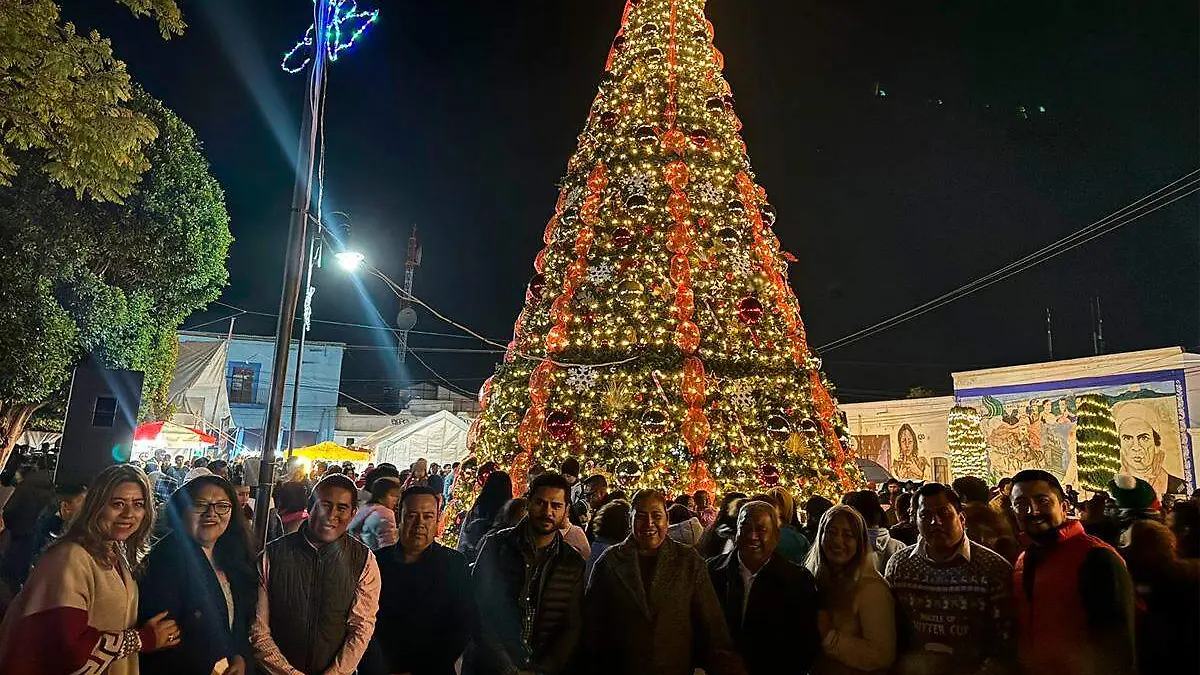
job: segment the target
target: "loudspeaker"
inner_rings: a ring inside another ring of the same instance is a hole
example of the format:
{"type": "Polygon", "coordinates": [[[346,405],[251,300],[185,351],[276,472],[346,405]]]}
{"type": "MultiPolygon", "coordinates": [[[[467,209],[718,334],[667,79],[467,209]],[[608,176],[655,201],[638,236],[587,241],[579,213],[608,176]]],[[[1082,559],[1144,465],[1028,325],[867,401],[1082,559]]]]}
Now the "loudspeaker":
{"type": "Polygon", "coordinates": [[[90,359],[75,369],[72,379],[63,434],[55,477],[56,484],[84,483],[89,484],[102,470],[111,465],[129,461],[132,454],[133,436],[141,400],[144,373],[139,371],[103,369],[90,359]]]}

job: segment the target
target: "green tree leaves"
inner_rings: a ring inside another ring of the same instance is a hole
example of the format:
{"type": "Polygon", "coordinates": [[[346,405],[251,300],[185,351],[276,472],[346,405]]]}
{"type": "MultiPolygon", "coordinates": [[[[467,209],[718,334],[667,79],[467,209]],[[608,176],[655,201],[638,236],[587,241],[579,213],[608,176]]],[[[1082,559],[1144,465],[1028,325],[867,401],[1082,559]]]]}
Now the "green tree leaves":
{"type": "MultiPolygon", "coordinates": [[[[132,85],[124,63],[113,56],[111,43],[94,31],[84,36],[77,33],[73,24],[60,22],[59,7],[50,0],[5,0],[0,16],[0,185],[8,185],[21,167],[13,152],[36,150],[37,155],[23,157],[58,185],[73,191],[77,197],[117,203],[131,194],[140,175],[152,165],[144,150],[158,134],[151,119],[126,105],[132,97],[132,85]]],[[[174,0],[117,0],[136,14],[155,18],[164,37],[182,33],[184,23],[174,0]]]]}

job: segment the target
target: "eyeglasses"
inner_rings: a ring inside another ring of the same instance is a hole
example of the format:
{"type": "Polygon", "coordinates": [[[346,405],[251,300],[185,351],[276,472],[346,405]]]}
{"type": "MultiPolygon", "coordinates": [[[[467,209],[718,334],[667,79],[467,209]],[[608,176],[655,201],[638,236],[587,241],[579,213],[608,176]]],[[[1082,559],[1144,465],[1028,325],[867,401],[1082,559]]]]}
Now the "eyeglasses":
{"type": "Polygon", "coordinates": [[[216,514],[220,516],[228,515],[232,509],[232,504],[229,502],[213,502],[209,503],[201,502],[193,503],[193,511],[198,515],[205,515],[210,509],[216,514]]]}

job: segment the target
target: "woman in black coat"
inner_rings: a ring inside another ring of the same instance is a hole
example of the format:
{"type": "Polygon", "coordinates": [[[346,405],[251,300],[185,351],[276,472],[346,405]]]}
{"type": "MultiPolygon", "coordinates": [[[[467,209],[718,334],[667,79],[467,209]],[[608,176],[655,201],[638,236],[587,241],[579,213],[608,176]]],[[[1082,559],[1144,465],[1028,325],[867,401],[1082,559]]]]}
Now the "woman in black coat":
{"type": "Polygon", "coordinates": [[[214,475],[196,477],[172,494],[165,511],[172,531],[154,546],[139,585],[139,615],[143,621],[165,611],[180,627],[181,642],[178,648],[140,656],[140,670],[145,675],[210,675],[214,672],[237,675],[253,672],[253,651],[248,638],[257,599],[258,576],[251,551],[247,522],[238,506],[234,487],[226,480],[214,475]]]}

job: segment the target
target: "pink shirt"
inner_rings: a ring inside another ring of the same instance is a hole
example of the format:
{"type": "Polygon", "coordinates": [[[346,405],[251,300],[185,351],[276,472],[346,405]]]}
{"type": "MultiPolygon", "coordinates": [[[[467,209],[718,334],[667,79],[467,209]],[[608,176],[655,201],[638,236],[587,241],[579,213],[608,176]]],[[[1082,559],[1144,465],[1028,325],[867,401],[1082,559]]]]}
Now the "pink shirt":
{"type": "MultiPolygon", "coordinates": [[[[333,665],[322,675],[352,675],[356,669],[374,632],[381,585],[379,568],[373,553],[368,552],[367,559],[360,577],[348,620],[348,635],[333,665]]],[[[269,601],[266,586],[269,575],[269,560],[265,554],[261,559],[262,583],[260,587],[255,619],[251,627],[250,637],[259,663],[264,671],[272,675],[306,675],[290,665],[270,635],[269,601]]]]}

